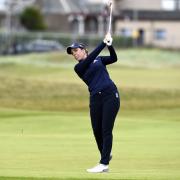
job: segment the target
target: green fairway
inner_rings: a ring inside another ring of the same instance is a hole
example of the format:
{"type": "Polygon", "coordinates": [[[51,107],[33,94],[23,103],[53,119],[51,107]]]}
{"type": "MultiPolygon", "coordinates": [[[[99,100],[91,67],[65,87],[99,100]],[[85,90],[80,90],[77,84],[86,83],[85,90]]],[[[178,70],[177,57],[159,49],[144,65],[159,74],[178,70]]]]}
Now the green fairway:
{"type": "Polygon", "coordinates": [[[73,71],[73,67],[76,63],[71,57],[63,53],[32,54],[28,55],[0,57],[0,167],[0,179],[7,180],[13,179],[18,180],[29,179],[36,180],[40,179],[89,180],[105,179],[110,180],[180,180],[180,82],[180,53],[153,49],[130,49],[128,50],[118,50],[118,57],[119,61],[108,68],[111,76],[117,85],[121,95],[121,109],[117,117],[114,130],[113,158],[110,164],[110,172],[101,174],[87,174],[86,169],[98,164],[99,156],[91,128],[88,108],[89,104],[88,99],[89,97],[86,86],[77,76],[73,71]]]}
{"type": "Polygon", "coordinates": [[[180,179],[180,129],[180,112],[178,108],[170,111],[163,110],[143,111],[140,113],[137,111],[126,111],[121,113],[117,119],[114,132],[114,146],[113,151],[114,157],[110,166],[111,170],[109,174],[101,174],[97,175],[87,174],[85,169],[97,163],[99,157],[91,130],[89,118],[87,113],[77,113],[39,112],[8,110],[1,109],[0,114],[1,119],[0,124],[0,157],[1,161],[0,166],[0,176],[35,177],[47,177],[72,178],[83,179],[87,178],[110,179],[180,179]]]}

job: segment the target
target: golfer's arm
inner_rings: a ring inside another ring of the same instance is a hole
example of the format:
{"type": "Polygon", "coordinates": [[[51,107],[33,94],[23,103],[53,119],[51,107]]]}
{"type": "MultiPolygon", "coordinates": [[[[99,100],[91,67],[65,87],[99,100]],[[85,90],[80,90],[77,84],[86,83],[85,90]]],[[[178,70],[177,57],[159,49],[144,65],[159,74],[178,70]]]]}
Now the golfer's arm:
{"type": "Polygon", "coordinates": [[[108,51],[109,49],[110,56],[102,56],[102,63],[105,65],[111,64],[117,61],[117,55],[114,48],[112,47],[114,46],[108,46],[108,51]]]}
{"type": "Polygon", "coordinates": [[[100,53],[104,48],[106,45],[103,41],[102,43],[101,43],[89,54],[87,58],[76,65],[74,69],[76,73],[80,76],[82,76],[85,72],[86,70],[89,66],[95,59],[100,53]]]}

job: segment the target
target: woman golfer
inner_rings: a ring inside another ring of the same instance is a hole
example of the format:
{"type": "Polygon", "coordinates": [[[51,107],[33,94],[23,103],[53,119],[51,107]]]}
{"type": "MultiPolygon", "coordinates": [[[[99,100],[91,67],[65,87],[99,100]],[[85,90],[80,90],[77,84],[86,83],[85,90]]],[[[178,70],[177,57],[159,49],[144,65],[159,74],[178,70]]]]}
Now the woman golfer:
{"type": "Polygon", "coordinates": [[[92,128],[101,157],[98,165],[90,169],[87,169],[88,172],[95,173],[106,172],[109,170],[108,166],[110,161],[112,157],[111,153],[113,137],[112,133],[114,122],[120,106],[120,101],[119,94],[117,88],[112,80],[110,78],[106,66],[113,63],[117,61],[117,56],[115,51],[112,45],[112,38],[110,33],[107,33],[103,41],[89,54],[84,45],[80,43],[73,43],[71,46],[67,47],[67,53],[73,55],[78,62],[74,68],[75,71],[82,80],[87,84],[90,94],[90,112],[92,128]],[[108,56],[98,56],[103,49],[107,45],[110,55],[108,56]]]}

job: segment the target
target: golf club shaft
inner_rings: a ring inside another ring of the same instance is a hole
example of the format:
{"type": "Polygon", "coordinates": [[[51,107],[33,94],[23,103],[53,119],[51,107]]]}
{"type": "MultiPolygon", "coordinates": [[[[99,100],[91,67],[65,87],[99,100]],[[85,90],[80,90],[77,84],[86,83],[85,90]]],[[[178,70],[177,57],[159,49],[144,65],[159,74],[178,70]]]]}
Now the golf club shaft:
{"type": "Polygon", "coordinates": [[[108,33],[111,33],[112,19],[112,2],[110,5],[110,11],[109,20],[108,33]]]}

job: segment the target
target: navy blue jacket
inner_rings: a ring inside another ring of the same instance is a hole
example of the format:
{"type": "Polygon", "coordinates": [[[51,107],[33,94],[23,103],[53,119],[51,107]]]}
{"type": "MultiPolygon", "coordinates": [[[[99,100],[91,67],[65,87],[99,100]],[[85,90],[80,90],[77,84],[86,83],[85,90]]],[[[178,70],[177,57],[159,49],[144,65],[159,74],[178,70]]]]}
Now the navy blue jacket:
{"type": "Polygon", "coordinates": [[[108,49],[110,53],[110,56],[98,56],[103,49],[107,45],[103,42],[97,46],[87,57],[86,59],[82,60],[80,60],[78,64],[75,65],[74,69],[75,71],[82,80],[87,84],[90,94],[91,95],[93,95],[107,88],[114,88],[116,87],[112,80],[110,78],[108,72],[106,68],[106,65],[111,64],[117,61],[117,56],[113,46],[108,46],[108,49]]]}

